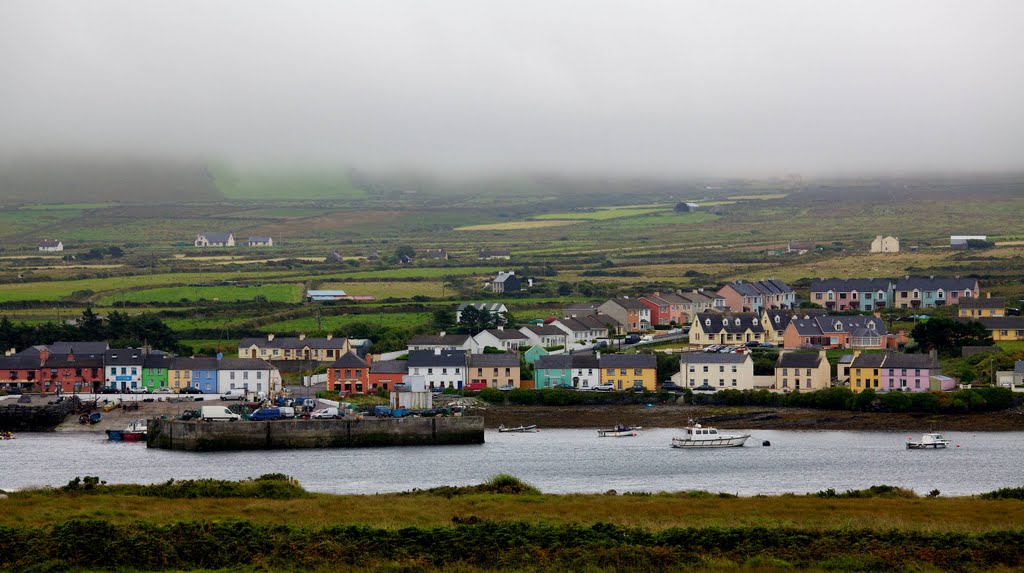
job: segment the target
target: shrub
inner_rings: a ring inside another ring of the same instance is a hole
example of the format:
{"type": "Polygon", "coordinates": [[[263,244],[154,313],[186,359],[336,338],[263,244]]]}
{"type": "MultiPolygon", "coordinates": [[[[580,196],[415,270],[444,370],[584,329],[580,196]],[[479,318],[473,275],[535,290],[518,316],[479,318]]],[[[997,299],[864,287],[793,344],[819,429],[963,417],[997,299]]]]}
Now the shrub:
{"type": "Polygon", "coordinates": [[[998,499],[1007,499],[1024,500],[1024,487],[1012,487],[1010,488],[1001,488],[991,492],[985,493],[980,496],[983,499],[993,500],[998,499]]]}

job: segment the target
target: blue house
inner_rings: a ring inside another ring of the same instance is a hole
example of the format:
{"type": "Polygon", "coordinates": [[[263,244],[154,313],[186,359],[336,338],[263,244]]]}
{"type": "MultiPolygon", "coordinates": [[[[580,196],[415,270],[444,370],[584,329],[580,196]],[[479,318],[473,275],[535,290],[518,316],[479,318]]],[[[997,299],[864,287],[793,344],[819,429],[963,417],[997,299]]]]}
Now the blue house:
{"type": "Polygon", "coordinates": [[[534,364],[534,388],[539,389],[559,387],[572,387],[572,354],[560,354],[539,357],[534,364]]]}
{"type": "Polygon", "coordinates": [[[192,386],[196,387],[204,393],[218,394],[218,371],[219,361],[215,358],[194,358],[191,360],[192,366],[192,386]]]}

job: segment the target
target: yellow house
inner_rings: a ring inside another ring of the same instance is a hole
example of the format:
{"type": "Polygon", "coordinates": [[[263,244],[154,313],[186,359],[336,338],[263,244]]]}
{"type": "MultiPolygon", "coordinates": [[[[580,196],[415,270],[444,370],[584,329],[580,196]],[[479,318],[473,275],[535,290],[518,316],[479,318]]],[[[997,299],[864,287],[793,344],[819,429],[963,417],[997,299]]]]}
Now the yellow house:
{"type": "Polygon", "coordinates": [[[781,347],[784,343],[784,333],[786,329],[793,317],[793,311],[781,310],[770,310],[766,309],[762,311],[761,321],[764,331],[763,342],[768,342],[781,347]]]}
{"type": "Polygon", "coordinates": [[[855,394],[866,389],[870,389],[878,391],[882,391],[881,378],[881,368],[886,355],[882,353],[866,354],[861,354],[860,351],[855,351],[853,361],[849,367],[849,387],[855,394]]]}
{"type": "Polygon", "coordinates": [[[787,393],[795,391],[814,391],[829,388],[831,384],[831,367],[826,357],[826,353],[823,349],[817,353],[791,352],[783,352],[777,360],[775,372],[775,383],[771,390],[777,392],[787,393]]]}
{"type": "Polygon", "coordinates": [[[351,349],[347,338],[334,338],[332,334],[322,338],[307,338],[303,333],[296,337],[277,337],[273,334],[269,334],[264,338],[246,338],[240,340],[238,358],[257,358],[265,360],[304,360],[330,363],[346,355],[351,349]]]}
{"type": "Polygon", "coordinates": [[[765,331],[761,323],[761,318],[755,313],[733,313],[729,314],[715,313],[700,313],[694,317],[689,334],[690,343],[694,345],[708,346],[717,344],[739,346],[751,341],[764,342],[765,331]]]}
{"type": "Polygon", "coordinates": [[[1005,316],[1005,301],[1004,297],[992,297],[990,292],[985,298],[971,299],[964,299],[959,303],[958,312],[958,317],[965,318],[1000,317],[1005,316]]]}
{"type": "Polygon", "coordinates": [[[994,341],[1024,341],[1024,317],[1018,316],[1005,316],[998,317],[967,319],[959,319],[962,320],[973,320],[981,323],[985,328],[994,341]]]}
{"type": "Polygon", "coordinates": [[[173,359],[168,369],[168,386],[173,390],[178,391],[187,387],[192,386],[192,363],[187,359],[173,359]]]}
{"type": "Polygon", "coordinates": [[[615,390],[630,390],[637,387],[642,387],[649,391],[655,391],[657,380],[657,358],[652,354],[633,354],[631,355],[606,355],[601,357],[599,364],[601,375],[600,380],[601,384],[612,384],[615,390]]]}

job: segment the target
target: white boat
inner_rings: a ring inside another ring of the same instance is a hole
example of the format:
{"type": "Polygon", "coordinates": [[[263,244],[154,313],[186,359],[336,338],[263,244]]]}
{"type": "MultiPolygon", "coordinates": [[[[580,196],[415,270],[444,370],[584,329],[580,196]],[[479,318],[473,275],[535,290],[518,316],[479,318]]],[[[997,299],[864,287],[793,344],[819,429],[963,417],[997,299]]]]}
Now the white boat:
{"type": "Polygon", "coordinates": [[[524,425],[511,427],[507,427],[502,424],[499,426],[498,431],[502,433],[530,433],[538,431],[536,425],[524,425]]]}
{"type": "Polygon", "coordinates": [[[945,448],[952,442],[949,440],[944,438],[940,433],[924,433],[920,441],[913,441],[908,438],[908,442],[906,444],[907,449],[940,449],[945,448]]]}
{"type": "Polygon", "coordinates": [[[608,429],[599,429],[598,432],[599,437],[625,437],[636,436],[638,430],[643,428],[638,426],[634,427],[619,424],[612,428],[608,429]]]}
{"type": "Polygon", "coordinates": [[[727,434],[720,433],[715,427],[704,427],[696,423],[684,428],[684,433],[682,437],[676,437],[672,439],[672,448],[714,448],[737,447],[743,446],[749,435],[727,434]]]}

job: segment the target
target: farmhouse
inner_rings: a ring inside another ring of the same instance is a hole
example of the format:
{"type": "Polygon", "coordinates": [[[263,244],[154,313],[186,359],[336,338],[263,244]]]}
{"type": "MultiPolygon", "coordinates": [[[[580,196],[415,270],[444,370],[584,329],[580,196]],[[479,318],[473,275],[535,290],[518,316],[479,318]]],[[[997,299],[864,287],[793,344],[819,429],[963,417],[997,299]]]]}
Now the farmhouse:
{"type": "Polygon", "coordinates": [[[977,240],[980,241],[987,241],[987,235],[950,235],[950,246],[954,249],[967,249],[969,245],[969,241],[977,240]]]}
{"type": "Polygon", "coordinates": [[[479,260],[509,260],[511,257],[511,252],[507,249],[482,250],[479,251],[478,256],[479,260]]]}
{"type": "Polygon", "coordinates": [[[251,247],[270,247],[274,244],[272,238],[268,236],[255,236],[249,238],[247,244],[251,247]]]}
{"type": "Polygon", "coordinates": [[[515,271],[503,272],[498,273],[496,277],[490,282],[490,290],[495,293],[518,292],[522,290],[522,283],[520,279],[515,276],[515,271]]]}
{"type": "Polygon", "coordinates": [[[58,252],[64,250],[64,246],[60,240],[50,239],[45,239],[40,241],[38,245],[38,250],[45,252],[58,252]]]}
{"type": "Polygon", "coordinates": [[[875,253],[895,253],[899,252],[899,238],[892,236],[887,236],[877,235],[875,239],[872,242],[870,248],[870,252],[875,253]]]}
{"type": "Polygon", "coordinates": [[[269,334],[265,337],[243,338],[239,344],[239,358],[257,358],[274,361],[314,361],[324,363],[332,362],[352,349],[347,338],[335,338],[330,334],[325,338],[307,338],[303,333],[296,337],[277,337],[273,334],[269,334]]]}
{"type": "Polygon", "coordinates": [[[421,255],[425,258],[439,260],[448,260],[449,258],[448,254],[446,249],[440,248],[435,249],[425,249],[421,255]]]}
{"type": "Polygon", "coordinates": [[[231,247],[235,246],[235,240],[232,233],[215,232],[199,233],[194,243],[196,247],[231,247]]]}

